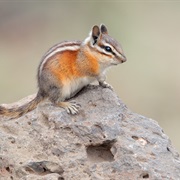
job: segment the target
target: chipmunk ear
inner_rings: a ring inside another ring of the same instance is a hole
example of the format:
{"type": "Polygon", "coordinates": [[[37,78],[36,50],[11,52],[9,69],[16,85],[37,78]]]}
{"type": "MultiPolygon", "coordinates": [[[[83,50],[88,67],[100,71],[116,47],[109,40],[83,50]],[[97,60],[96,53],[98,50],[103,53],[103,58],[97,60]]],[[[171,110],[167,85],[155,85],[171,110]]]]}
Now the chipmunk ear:
{"type": "Polygon", "coordinates": [[[93,45],[96,44],[98,38],[100,34],[100,30],[98,26],[96,25],[94,26],[93,26],[91,35],[92,37],[93,42],[92,43],[93,45]]]}
{"type": "Polygon", "coordinates": [[[108,34],[108,31],[105,25],[101,24],[100,27],[101,33],[104,34],[108,34]]]}

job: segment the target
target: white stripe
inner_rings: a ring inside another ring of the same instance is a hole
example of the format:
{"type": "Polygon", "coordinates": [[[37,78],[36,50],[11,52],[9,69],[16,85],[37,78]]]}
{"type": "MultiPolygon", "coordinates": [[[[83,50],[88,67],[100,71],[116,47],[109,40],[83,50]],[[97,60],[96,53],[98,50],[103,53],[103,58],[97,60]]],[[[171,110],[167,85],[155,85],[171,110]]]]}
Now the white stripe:
{"type": "MultiPolygon", "coordinates": [[[[111,47],[112,51],[113,52],[117,55],[121,56],[121,55],[111,44],[104,42],[103,41],[104,46],[108,46],[111,47]]],[[[106,51],[106,54],[111,54],[111,55],[113,54],[104,50],[105,53],[106,51]]]]}
{"type": "MultiPolygon", "coordinates": [[[[97,45],[94,46],[94,47],[101,52],[107,54],[108,55],[112,55],[112,53],[111,52],[107,52],[104,48],[100,47],[97,45]]],[[[114,48],[114,47],[107,43],[103,43],[103,46],[108,46],[112,49],[113,53],[115,49],[114,48]]]]}
{"type": "MultiPolygon", "coordinates": [[[[95,48],[101,52],[106,53],[104,54],[112,55],[112,53],[110,52],[108,52],[104,49],[100,47],[96,44],[94,45],[91,43],[90,44],[90,46],[93,48],[95,48]]],[[[121,56],[121,54],[110,44],[102,40],[102,42],[101,42],[104,46],[108,46],[111,47],[112,51],[116,54],[121,56]]],[[[88,42],[91,42],[91,38],[92,37],[87,37],[84,41],[83,43],[84,45],[88,43],[88,42]]],[[[91,32],[90,33],[91,35],[91,32]]]]}
{"type": "MultiPolygon", "coordinates": [[[[53,49],[55,49],[53,46],[46,54],[48,54],[49,55],[47,57],[45,54],[44,58],[45,57],[42,63],[41,62],[40,70],[39,68],[40,72],[39,73],[41,74],[44,64],[48,61],[49,57],[50,58],[57,53],[62,52],[67,50],[70,51],[75,51],[81,48],[80,47],[79,45],[73,45],[75,46],[70,45],[72,46],[66,46],[58,48],[50,53],[49,54],[48,53],[49,52],[53,49]]],[[[57,45],[56,47],[58,47],[57,45]]]]}
{"type": "Polygon", "coordinates": [[[48,50],[44,56],[45,56],[56,49],[57,48],[63,46],[67,46],[73,44],[75,45],[76,44],[79,42],[80,44],[80,41],[63,41],[63,42],[56,44],[48,50]]]}

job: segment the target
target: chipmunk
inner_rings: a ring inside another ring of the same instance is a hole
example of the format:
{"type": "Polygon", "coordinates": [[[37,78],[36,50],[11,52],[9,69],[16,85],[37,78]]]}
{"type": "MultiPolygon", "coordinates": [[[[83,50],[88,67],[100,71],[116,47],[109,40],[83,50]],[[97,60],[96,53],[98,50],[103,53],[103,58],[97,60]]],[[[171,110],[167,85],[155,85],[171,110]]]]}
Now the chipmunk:
{"type": "Polygon", "coordinates": [[[126,61],[126,58],[120,45],[115,39],[108,35],[107,29],[105,25],[101,25],[100,26],[94,25],[88,37],[83,41],[65,41],[58,44],[49,49],[43,57],[39,65],[37,77],[39,90],[35,98],[29,102],[19,107],[11,108],[6,108],[0,105],[0,115],[7,116],[14,118],[19,117],[36,108],[39,103],[47,98],[55,105],[66,109],[67,113],[72,114],[77,114],[80,107],[79,103],[71,102],[65,101],[73,97],[85,86],[91,83],[92,81],[97,80],[102,87],[108,88],[112,87],[104,80],[106,79],[105,74],[107,68],[113,65],[117,65],[126,61]]]}

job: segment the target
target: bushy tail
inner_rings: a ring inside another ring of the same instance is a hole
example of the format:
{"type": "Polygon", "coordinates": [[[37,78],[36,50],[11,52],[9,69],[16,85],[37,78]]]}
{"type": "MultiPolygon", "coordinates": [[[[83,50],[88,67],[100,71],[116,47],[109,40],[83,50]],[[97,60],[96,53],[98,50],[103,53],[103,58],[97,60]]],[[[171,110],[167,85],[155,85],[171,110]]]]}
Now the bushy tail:
{"type": "Polygon", "coordinates": [[[37,94],[37,95],[34,99],[27,103],[19,107],[10,108],[6,108],[2,106],[0,106],[0,115],[12,117],[10,118],[16,118],[20,117],[25,114],[31,111],[36,108],[39,103],[44,99],[41,95],[37,94]]]}

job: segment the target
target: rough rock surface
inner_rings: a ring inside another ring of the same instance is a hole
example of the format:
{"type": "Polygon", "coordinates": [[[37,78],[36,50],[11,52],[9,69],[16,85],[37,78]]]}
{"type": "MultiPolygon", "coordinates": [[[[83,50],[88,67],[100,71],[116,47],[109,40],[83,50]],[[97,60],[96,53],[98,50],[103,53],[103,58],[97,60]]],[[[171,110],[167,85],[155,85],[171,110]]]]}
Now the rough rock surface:
{"type": "MultiPolygon", "coordinates": [[[[170,140],[163,132],[161,127],[153,120],[137,114],[130,111],[117,96],[114,92],[109,89],[96,86],[88,86],[77,95],[73,100],[79,102],[82,106],[78,115],[68,115],[63,109],[54,106],[48,101],[39,105],[37,109],[29,113],[18,119],[10,120],[0,117],[0,180],[14,180],[18,179],[27,180],[134,180],[138,179],[167,180],[176,180],[180,179],[180,159],[178,154],[171,144],[170,140]]],[[[30,100],[26,97],[25,101],[30,100]]]]}

